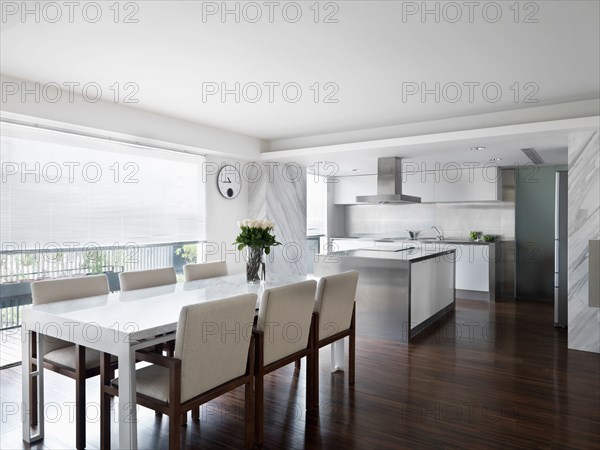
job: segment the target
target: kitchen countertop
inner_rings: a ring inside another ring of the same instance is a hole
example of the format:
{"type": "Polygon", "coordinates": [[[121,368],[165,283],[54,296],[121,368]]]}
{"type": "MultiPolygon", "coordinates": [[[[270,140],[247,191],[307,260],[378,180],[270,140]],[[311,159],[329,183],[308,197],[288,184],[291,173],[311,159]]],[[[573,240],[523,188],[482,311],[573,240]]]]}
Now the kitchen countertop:
{"type": "Polygon", "coordinates": [[[401,237],[392,238],[372,236],[373,237],[363,236],[359,236],[357,237],[335,237],[330,239],[351,239],[380,242],[393,243],[395,242],[421,244],[432,244],[436,243],[443,244],[468,245],[489,245],[501,242],[497,240],[493,242],[480,242],[468,240],[454,239],[448,239],[438,240],[434,238],[417,239],[413,239],[401,237]]]}
{"type": "Polygon", "coordinates": [[[395,248],[391,247],[387,247],[384,249],[357,249],[333,252],[328,255],[320,255],[330,259],[338,257],[351,257],[375,259],[406,262],[415,262],[426,259],[450,254],[456,251],[452,249],[424,253],[420,248],[399,246],[395,248]]]}

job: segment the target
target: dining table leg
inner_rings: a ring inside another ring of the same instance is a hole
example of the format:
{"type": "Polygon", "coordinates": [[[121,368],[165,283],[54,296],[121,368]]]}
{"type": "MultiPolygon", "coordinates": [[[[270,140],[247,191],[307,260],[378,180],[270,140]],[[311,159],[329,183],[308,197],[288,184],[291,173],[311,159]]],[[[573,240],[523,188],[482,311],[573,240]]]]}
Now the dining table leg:
{"type": "Polygon", "coordinates": [[[344,343],[344,339],[340,339],[331,344],[331,371],[334,372],[339,370],[342,371],[344,370],[344,350],[345,348],[344,343]]]}
{"type": "Polygon", "coordinates": [[[43,339],[36,339],[36,333],[28,330],[24,325],[22,331],[22,408],[23,412],[22,417],[23,428],[22,433],[24,441],[30,444],[44,438],[44,398],[43,339]],[[35,354],[36,360],[35,371],[31,362],[33,346],[32,343],[37,343],[35,354]],[[37,433],[32,435],[32,425],[37,421],[37,433]]]}
{"type": "Polygon", "coordinates": [[[118,409],[119,427],[119,449],[137,449],[137,414],[136,391],[135,368],[135,351],[128,345],[124,345],[118,355],[119,385],[118,409]]]}

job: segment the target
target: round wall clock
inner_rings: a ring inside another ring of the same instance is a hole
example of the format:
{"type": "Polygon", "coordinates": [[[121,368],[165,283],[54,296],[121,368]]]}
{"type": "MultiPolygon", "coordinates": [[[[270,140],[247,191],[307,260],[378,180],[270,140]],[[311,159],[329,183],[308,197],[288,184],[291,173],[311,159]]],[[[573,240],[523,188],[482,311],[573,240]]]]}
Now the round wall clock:
{"type": "Polygon", "coordinates": [[[241,177],[239,172],[233,165],[225,165],[220,170],[217,177],[217,184],[220,194],[227,199],[232,199],[237,197],[241,190],[241,177]]]}

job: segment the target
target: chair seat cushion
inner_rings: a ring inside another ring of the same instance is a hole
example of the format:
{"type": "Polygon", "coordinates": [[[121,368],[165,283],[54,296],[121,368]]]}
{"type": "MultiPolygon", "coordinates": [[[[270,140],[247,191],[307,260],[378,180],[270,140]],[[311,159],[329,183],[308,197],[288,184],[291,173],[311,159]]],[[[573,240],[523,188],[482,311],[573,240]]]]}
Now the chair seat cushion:
{"type": "MultiPolygon", "coordinates": [[[[75,370],[76,362],[76,349],[75,345],[68,345],[68,346],[55,350],[49,352],[44,355],[44,361],[62,366],[75,370]]],[[[86,348],[85,353],[85,369],[92,369],[100,367],[100,352],[93,349],[86,348]]],[[[116,356],[111,355],[111,363],[117,360],[116,356]]]]}
{"type": "MultiPolygon", "coordinates": [[[[146,367],[136,370],[136,383],[137,393],[167,403],[169,402],[169,371],[167,368],[155,365],[151,365],[146,367]]],[[[119,378],[117,378],[111,381],[114,386],[118,387],[119,378]]]]}

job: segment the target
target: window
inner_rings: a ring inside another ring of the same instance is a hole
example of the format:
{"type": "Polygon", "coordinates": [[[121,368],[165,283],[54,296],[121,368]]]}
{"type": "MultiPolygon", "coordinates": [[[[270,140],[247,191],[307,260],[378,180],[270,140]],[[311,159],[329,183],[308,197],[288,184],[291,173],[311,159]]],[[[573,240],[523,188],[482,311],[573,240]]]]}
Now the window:
{"type": "Polygon", "coordinates": [[[121,143],[64,133],[1,123],[1,149],[0,236],[3,250],[16,245],[22,250],[49,247],[70,248],[91,245],[104,246],[133,245],[142,246],[150,244],[196,241],[205,239],[205,186],[201,178],[203,157],[194,155],[136,147],[121,143]]]}

